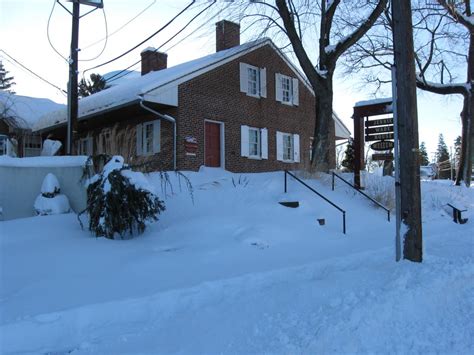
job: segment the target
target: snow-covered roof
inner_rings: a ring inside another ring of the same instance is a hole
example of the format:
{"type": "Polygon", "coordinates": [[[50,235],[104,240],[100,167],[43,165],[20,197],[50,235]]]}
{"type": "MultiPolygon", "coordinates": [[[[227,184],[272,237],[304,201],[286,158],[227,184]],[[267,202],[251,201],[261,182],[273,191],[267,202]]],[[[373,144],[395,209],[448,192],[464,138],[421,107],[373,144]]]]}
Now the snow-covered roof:
{"type": "MultiPolygon", "coordinates": [[[[278,50],[269,38],[264,38],[250,42],[225,50],[220,51],[203,57],[162,70],[148,73],[142,76],[125,80],[119,84],[90,96],[84,98],[79,101],[79,118],[95,115],[100,112],[128,104],[142,98],[149,101],[177,106],[177,86],[182,83],[215,68],[251,51],[268,44],[272,46],[278,52],[304,84],[312,91],[306,79],[290,61],[282,54],[278,50]]],[[[62,112],[56,112],[50,115],[46,115],[39,120],[33,129],[39,130],[66,122],[67,118],[66,109],[62,112]]]]}
{"type": "Polygon", "coordinates": [[[369,100],[361,101],[355,103],[354,107],[358,107],[374,105],[379,104],[390,104],[392,103],[392,99],[391,97],[389,98],[381,98],[369,100]]]}
{"type": "Polygon", "coordinates": [[[336,139],[346,139],[350,138],[350,131],[347,127],[337,115],[337,114],[333,112],[333,118],[335,122],[335,133],[336,139]]]}
{"type": "MultiPolygon", "coordinates": [[[[247,43],[225,50],[221,51],[159,71],[151,72],[145,75],[127,80],[120,84],[79,100],[79,118],[96,114],[96,113],[136,101],[148,93],[155,90],[166,86],[171,89],[172,86],[176,86],[183,82],[214,68],[216,66],[233,59],[259,47],[268,44],[272,44],[271,40],[265,38],[247,43]]],[[[67,116],[65,109],[62,115],[58,112],[54,113],[53,118],[48,115],[41,118],[33,128],[35,130],[40,130],[61,123],[66,122],[67,116]]]]}
{"type": "Polygon", "coordinates": [[[67,107],[65,105],[59,104],[49,99],[24,96],[17,95],[6,92],[0,92],[0,114],[1,118],[6,120],[10,124],[21,129],[31,129],[40,118],[47,113],[67,107]]]}
{"type": "Polygon", "coordinates": [[[141,73],[138,71],[127,70],[123,71],[121,70],[117,70],[105,74],[101,77],[106,81],[106,85],[109,87],[120,85],[127,82],[132,79],[135,79],[141,77],[141,73]]]}
{"type": "MultiPolygon", "coordinates": [[[[133,103],[141,99],[148,101],[174,106],[178,106],[177,97],[178,85],[265,45],[271,45],[307,88],[314,93],[306,78],[268,38],[264,38],[221,51],[187,62],[169,68],[139,76],[134,71],[130,75],[136,76],[128,79],[122,78],[120,83],[95,94],[79,100],[79,119],[93,116],[99,113],[133,103]]],[[[67,122],[67,111],[63,109],[43,115],[34,126],[32,130],[36,131],[62,124],[67,122]]],[[[349,138],[350,132],[335,114],[337,137],[349,138]]],[[[107,74],[104,78],[109,77],[114,74],[107,74]]]]}

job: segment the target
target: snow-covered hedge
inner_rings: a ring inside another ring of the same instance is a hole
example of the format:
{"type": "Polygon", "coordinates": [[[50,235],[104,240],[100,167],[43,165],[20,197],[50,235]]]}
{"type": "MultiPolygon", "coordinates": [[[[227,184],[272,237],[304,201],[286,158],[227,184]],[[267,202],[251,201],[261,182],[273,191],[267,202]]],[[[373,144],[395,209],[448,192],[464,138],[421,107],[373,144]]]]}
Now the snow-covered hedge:
{"type": "Polygon", "coordinates": [[[101,173],[95,175],[88,180],[87,194],[88,198],[86,211],[89,216],[89,229],[98,237],[105,237],[113,240],[118,236],[127,237],[142,233],[145,229],[147,221],[156,221],[160,213],[165,210],[164,202],[158,198],[153,188],[148,183],[142,173],[131,171],[121,156],[113,156],[105,165],[101,173]]]}

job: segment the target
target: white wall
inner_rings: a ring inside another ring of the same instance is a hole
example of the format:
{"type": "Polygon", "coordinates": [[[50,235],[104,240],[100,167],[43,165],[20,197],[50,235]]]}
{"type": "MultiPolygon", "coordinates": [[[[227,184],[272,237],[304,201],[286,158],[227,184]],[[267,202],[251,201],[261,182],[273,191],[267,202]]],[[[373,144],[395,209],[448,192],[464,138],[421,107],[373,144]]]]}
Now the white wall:
{"type": "Polygon", "coordinates": [[[61,189],[61,193],[65,194],[68,198],[72,209],[76,212],[82,211],[85,207],[87,202],[86,189],[83,183],[80,181],[83,173],[83,167],[87,157],[46,157],[24,158],[16,158],[2,157],[0,160],[0,206],[4,212],[0,216],[0,220],[8,220],[18,218],[30,217],[35,215],[33,206],[36,198],[40,193],[42,183],[45,176],[49,173],[53,173],[58,179],[61,189]]]}

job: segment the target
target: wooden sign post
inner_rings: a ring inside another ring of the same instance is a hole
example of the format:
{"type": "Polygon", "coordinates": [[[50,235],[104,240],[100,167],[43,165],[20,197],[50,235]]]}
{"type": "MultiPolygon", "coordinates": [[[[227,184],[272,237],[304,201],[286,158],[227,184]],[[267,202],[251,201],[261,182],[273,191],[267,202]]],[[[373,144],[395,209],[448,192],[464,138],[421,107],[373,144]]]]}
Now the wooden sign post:
{"type": "MultiPolygon", "coordinates": [[[[353,116],[354,122],[354,149],[355,153],[354,166],[354,187],[361,189],[360,171],[365,168],[364,159],[364,146],[365,142],[376,142],[371,145],[372,149],[378,151],[385,151],[393,148],[393,141],[390,140],[394,138],[393,131],[393,118],[386,118],[370,120],[369,117],[392,113],[392,98],[387,98],[358,102],[354,107],[354,112],[353,116]]],[[[374,154],[379,159],[383,154],[374,154]]],[[[394,160],[393,157],[389,160],[394,160]]]]}

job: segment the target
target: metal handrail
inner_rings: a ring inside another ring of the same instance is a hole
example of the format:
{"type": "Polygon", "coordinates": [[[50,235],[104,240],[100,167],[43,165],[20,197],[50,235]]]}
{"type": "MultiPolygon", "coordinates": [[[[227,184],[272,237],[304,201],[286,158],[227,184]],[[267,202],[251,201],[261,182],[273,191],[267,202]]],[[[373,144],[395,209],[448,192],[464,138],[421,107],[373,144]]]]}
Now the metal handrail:
{"type": "Polygon", "coordinates": [[[343,234],[346,234],[346,211],[341,208],[335,204],[327,198],[318,192],[313,188],[291,173],[287,170],[284,170],[284,192],[287,193],[287,175],[289,175],[295,179],[297,181],[327,202],[340,211],[343,215],[343,234]]]}
{"type": "Polygon", "coordinates": [[[374,199],[357,188],[349,182],[334,172],[332,172],[332,191],[336,190],[335,189],[335,177],[339,178],[341,180],[358,192],[386,211],[387,213],[388,220],[390,223],[390,210],[374,199]]]}

